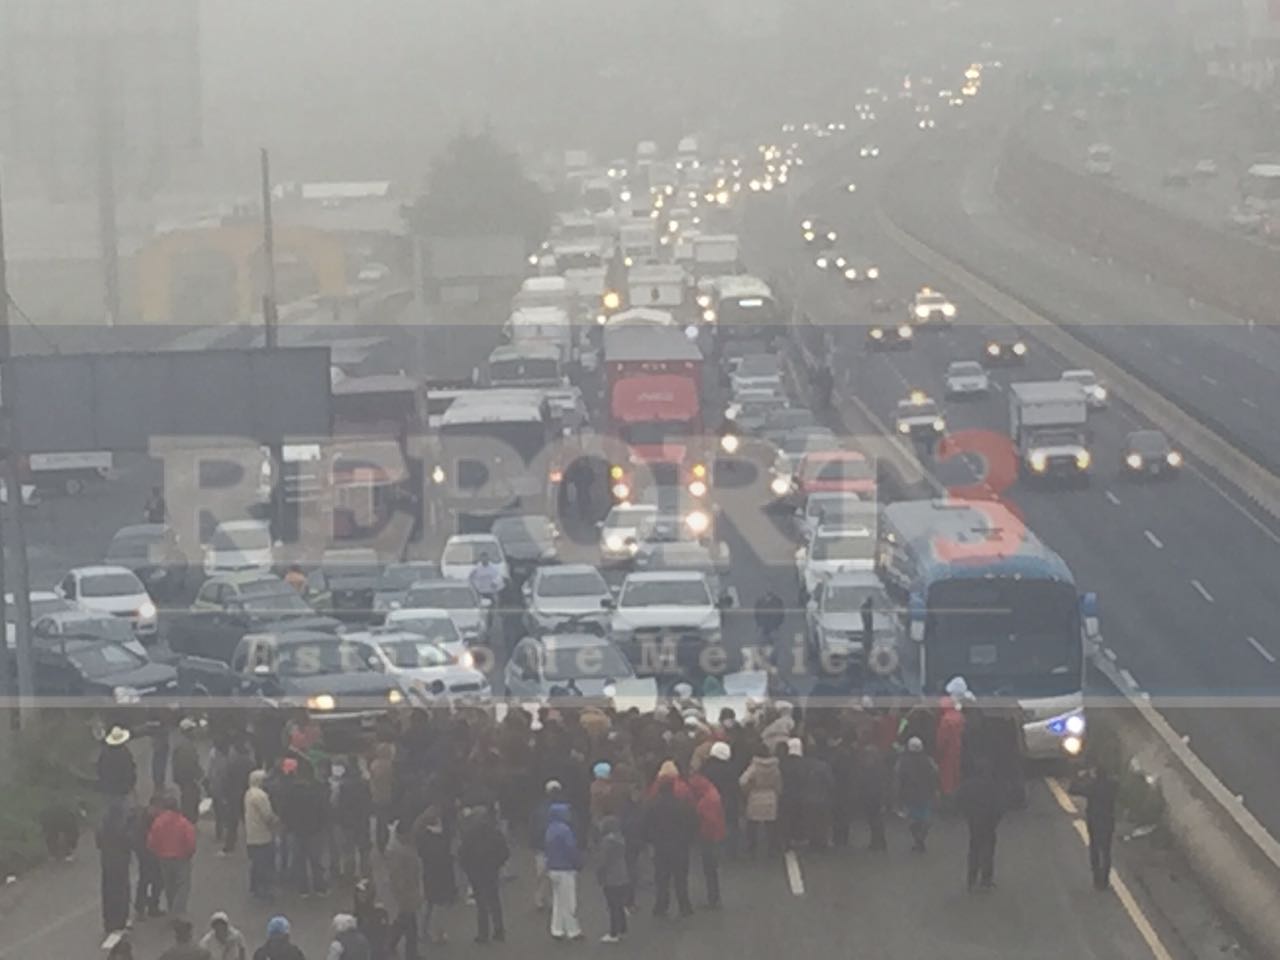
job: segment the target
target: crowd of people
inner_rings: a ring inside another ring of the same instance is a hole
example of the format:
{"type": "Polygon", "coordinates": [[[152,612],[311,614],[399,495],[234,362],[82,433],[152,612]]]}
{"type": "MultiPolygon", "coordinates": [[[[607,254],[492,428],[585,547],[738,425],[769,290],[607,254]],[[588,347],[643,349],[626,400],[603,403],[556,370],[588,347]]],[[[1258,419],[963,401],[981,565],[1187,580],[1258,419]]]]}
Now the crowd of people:
{"type": "MultiPolygon", "coordinates": [[[[936,705],[893,711],[864,702],[851,707],[802,709],[787,702],[753,703],[741,718],[731,708],[707,718],[695,700],[675,700],[648,713],[587,706],[508,708],[500,719],[481,709],[413,710],[388,714],[369,743],[352,753],[330,753],[313,718],[269,713],[244,726],[229,716],[213,716],[207,730],[189,716],[157,741],[150,802],[135,805],[137,775],[124,731],[114,729],[103,744],[98,773],[109,798],[97,834],[102,866],[102,920],[118,956],[129,956],[130,896],[136,922],[165,913],[179,921],[168,958],[245,957],[248,948],[225,914],[217,914],[199,943],[186,917],[197,844],[194,824],[206,795],[211,802],[217,855],[233,854],[243,838],[251,896],[273,904],[285,890],[303,897],[328,894],[339,883],[350,893],[350,908],[333,919],[331,960],[420,956],[425,943],[442,941],[441,912],[464,897],[474,904],[477,943],[505,940],[502,878],[515,843],[532,849],[536,871],[535,906],[548,910],[552,938],[581,940],[585,927],[599,926],[605,944],[625,938],[642,876],[653,885],[652,914],[694,912],[690,875],[697,860],[702,905],[715,910],[722,905],[721,862],[783,852],[849,847],[861,830],[871,851],[888,850],[887,817],[905,818],[913,851],[924,853],[935,811],[950,808],[969,824],[968,889],[994,885],[996,830],[1005,811],[1022,801],[1017,717],[978,706],[960,682],[936,705]],[[196,735],[208,736],[212,746],[202,764],[196,735]],[[598,904],[584,924],[582,903],[598,904]],[[591,876],[599,895],[580,889],[591,876]]],[[[1114,778],[1100,773],[1088,781],[1091,832],[1106,836],[1107,854],[1094,856],[1095,882],[1105,887],[1115,803],[1114,778]]],[[[274,918],[255,960],[300,957],[283,914],[274,918]]]]}

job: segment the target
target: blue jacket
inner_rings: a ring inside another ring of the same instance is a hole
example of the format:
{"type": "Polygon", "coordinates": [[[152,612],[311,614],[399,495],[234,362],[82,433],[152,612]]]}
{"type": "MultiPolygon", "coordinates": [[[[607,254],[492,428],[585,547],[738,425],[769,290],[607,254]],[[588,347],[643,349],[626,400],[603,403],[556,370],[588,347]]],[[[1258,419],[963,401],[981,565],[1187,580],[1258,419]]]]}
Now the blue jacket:
{"type": "Polygon", "coordinates": [[[549,806],[549,821],[545,835],[545,846],[546,866],[547,870],[577,870],[581,868],[581,855],[573,829],[570,823],[570,808],[568,804],[559,803],[549,806]]]}

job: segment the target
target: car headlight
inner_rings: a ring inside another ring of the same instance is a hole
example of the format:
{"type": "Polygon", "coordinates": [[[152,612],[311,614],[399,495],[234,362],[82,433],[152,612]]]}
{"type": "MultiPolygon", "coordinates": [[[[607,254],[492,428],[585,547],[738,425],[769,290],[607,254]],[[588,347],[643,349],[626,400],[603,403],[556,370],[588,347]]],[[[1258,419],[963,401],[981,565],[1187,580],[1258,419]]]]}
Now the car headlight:
{"type": "Polygon", "coordinates": [[[806,219],[801,224],[802,231],[804,231],[807,233],[813,231],[813,221],[806,219]]]}
{"type": "Polygon", "coordinates": [[[699,294],[696,299],[697,305],[701,308],[707,308],[711,306],[712,299],[709,294],[699,294]]]}
{"type": "Polygon", "coordinates": [[[1143,459],[1141,455],[1137,453],[1131,453],[1126,456],[1125,461],[1128,467],[1135,470],[1141,469],[1143,463],[1143,459]]]}
{"type": "Polygon", "coordinates": [[[856,184],[851,182],[852,183],[847,184],[846,189],[847,193],[854,193],[857,189],[856,184]]]}
{"type": "Polygon", "coordinates": [[[898,423],[897,429],[900,434],[908,434],[910,431],[910,426],[907,422],[903,421],[898,423]]]}
{"type": "Polygon", "coordinates": [[[1087,450],[1081,450],[1076,455],[1076,463],[1078,468],[1082,470],[1087,469],[1091,463],[1091,453],[1087,450]]]}
{"type": "Polygon", "coordinates": [[[1083,739],[1077,736],[1066,736],[1061,742],[1063,750],[1066,754],[1073,757],[1079,755],[1083,748],[1083,739]]]}
{"type": "Polygon", "coordinates": [[[1027,352],[1027,348],[1024,342],[1016,342],[1011,349],[1013,353],[1018,356],[1024,356],[1027,352]]]}
{"type": "Polygon", "coordinates": [[[926,319],[930,314],[929,308],[922,305],[919,305],[914,308],[914,313],[917,318],[926,319]]]}
{"type": "Polygon", "coordinates": [[[914,331],[909,325],[904,324],[898,328],[898,334],[901,339],[912,339],[914,331]]]}
{"type": "Polygon", "coordinates": [[[708,489],[705,481],[695,479],[689,483],[688,488],[689,493],[696,498],[701,498],[707,495],[708,489]]]}
{"type": "Polygon", "coordinates": [[[826,239],[830,242],[834,243],[838,238],[838,234],[834,231],[829,231],[826,235],[826,239]]]}
{"type": "Polygon", "coordinates": [[[841,256],[837,256],[835,259],[835,264],[838,269],[844,269],[847,265],[847,261],[845,257],[841,256]]]}
{"type": "Polygon", "coordinates": [[[539,259],[536,254],[532,254],[528,256],[527,261],[530,265],[537,266],[539,259]]]}
{"type": "Polygon", "coordinates": [[[829,265],[829,260],[825,257],[820,257],[816,259],[815,264],[819,269],[827,269],[829,265]]]}
{"type": "Polygon", "coordinates": [[[403,692],[399,689],[393,688],[388,691],[387,699],[390,704],[400,704],[405,700],[403,692]]]}
{"type": "Polygon", "coordinates": [[[140,692],[135,688],[127,686],[115,686],[112,691],[115,702],[119,704],[135,704],[141,701],[141,697],[140,692]]]}
{"type": "Polygon", "coordinates": [[[878,279],[879,275],[879,271],[877,267],[871,267],[867,269],[866,274],[867,278],[873,280],[878,279]]]}
{"type": "Polygon", "coordinates": [[[945,418],[939,417],[933,421],[933,429],[937,432],[941,432],[945,430],[946,426],[945,418]]]}
{"type": "Polygon", "coordinates": [[[944,303],[941,309],[944,316],[950,318],[956,316],[956,307],[950,303],[944,303]]]}
{"type": "Polygon", "coordinates": [[[811,231],[806,231],[803,235],[806,242],[811,242],[815,239],[816,235],[811,231]]]}
{"type": "Polygon", "coordinates": [[[1047,456],[1043,453],[1038,451],[1032,453],[1030,457],[1030,465],[1032,470],[1036,472],[1044,472],[1047,467],[1047,456]]]}
{"type": "Polygon", "coordinates": [[[856,280],[858,275],[856,268],[849,268],[844,270],[844,274],[845,278],[849,280],[856,280]]]}
{"type": "Polygon", "coordinates": [[[885,332],[880,328],[872,328],[869,333],[870,337],[875,340],[879,340],[883,338],[885,332]]]}
{"type": "Polygon", "coordinates": [[[1001,351],[1001,346],[996,343],[989,343],[986,348],[987,354],[994,357],[999,355],[1001,351]]]}
{"type": "Polygon", "coordinates": [[[717,315],[714,309],[710,308],[705,308],[702,313],[702,320],[707,323],[712,323],[716,321],[717,315]]]}
{"type": "Polygon", "coordinates": [[[1181,466],[1183,462],[1183,458],[1180,452],[1176,451],[1170,451],[1166,457],[1166,461],[1170,467],[1177,467],[1181,466]]]}
{"type": "Polygon", "coordinates": [[[306,709],[320,712],[326,712],[334,710],[336,706],[335,698],[329,694],[319,694],[308,697],[306,701],[306,709]]]}
{"type": "Polygon", "coordinates": [[[143,602],[138,608],[137,613],[140,620],[152,620],[156,618],[157,614],[157,609],[154,603],[148,600],[143,602]]]}
{"type": "Polygon", "coordinates": [[[1106,388],[1101,386],[1096,386],[1094,392],[1095,398],[1098,400],[1106,400],[1108,395],[1106,388]]]}
{"type": "Polygon", "coordinates": [[[1078,737],[1084,734],[1086,727],[1085,718],[1079,714],[1073,714],[1068,716],[1065,722],[1065,729],[1068,734],[1078,737]]]}
{"type": "Polygon", "coordinates": [[[685,518],[686,525],[690,531],[696,535],[700,535],[706,532],[710,526],[710,517],[705,511],[699,510],[693,510],[688,513],[685,518]]]}
{"type": "Polygon", "coordinates": [[[777,476],[771,482],[770,487],[773,494],[780,497],[789,493],[793,487],[790,479],[782,476],[777,476]]]}
{"type": "Polygon", "coordinates": [[[727,434],[721,438],[720,444],[723,451],[729,454],[736,453],[740,445],[740,441],[737,435],[731,434],[727,434]]]}
{"type": "Polygon", "coordinates": [[[628,484],[624,482],[619,482],[614,484],[611,490],[614,497],[620,501],[624,501],[628,499],[631,491],[628,484]]]}

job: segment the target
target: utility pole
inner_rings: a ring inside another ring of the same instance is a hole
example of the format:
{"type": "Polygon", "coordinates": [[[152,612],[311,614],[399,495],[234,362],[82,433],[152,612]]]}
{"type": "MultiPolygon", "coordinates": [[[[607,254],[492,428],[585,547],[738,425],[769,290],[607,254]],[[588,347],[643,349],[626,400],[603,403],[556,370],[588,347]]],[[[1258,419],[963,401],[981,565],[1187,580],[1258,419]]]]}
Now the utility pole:
{"type": "MultiPolygon", "coordinates": [[[[4,246],[3,187],[0,183],[0,455],[6,495],[4,537],[11,549],[0,553],[0,614],[4,614],[4,559],[13,558],[15,614],[15,650],[20,722],[26,727],[31,720],[33,679],[30,645],[30,625],[31,621],[26,539],[24,526],[20,461],[20,443],[14,413],[16,394],[8,368],[11,346],[6,256],[4,246]]],[[[6,640],[0,662],[4,668],[4,675],[0,682],[0,691],[9,692],[10,665],[6,640]]]]}
{"type": "MultiPolygon", "coordinates": [[[[261,195],[263,224],[264,288],[262,302],[264,333],[264,346],[266,350],[275,350],[278,345],[277,281],[274,254],[274,233],[269,153],[265,147],[260,149],[261,195]]],[[[272,473],[270,513],[273,539],[282,539],[283,521],[284,460],[282,443],[273,437],[268,446],[272,473]]]]}

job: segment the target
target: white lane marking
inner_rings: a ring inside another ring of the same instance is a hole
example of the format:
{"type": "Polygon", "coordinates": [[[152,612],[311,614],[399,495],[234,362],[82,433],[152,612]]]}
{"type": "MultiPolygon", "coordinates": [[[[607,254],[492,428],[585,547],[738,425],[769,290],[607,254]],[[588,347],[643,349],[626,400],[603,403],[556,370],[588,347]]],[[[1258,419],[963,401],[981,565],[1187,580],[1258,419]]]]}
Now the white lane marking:
{"type": "Polygon", "coordinates": [[[1004,385],[998,381],[991,381],[991,386],[995,391],[1000,392],[1004,392],[1004,385]]]}
{"type": "Polygon", "coordinates": [[[1192,586],[1202,597],[1206,602],[1213,603],[1214,599],[1213,597],[1199,580],[1193,579],[1190,581],[1192,586]]]}
{"type": "Polygon", "coordinates": [[[1117,655],[1112,649],[1103,647],[1102,650],[1103,653],[1110,661],[1115,662],[1117,659],[1117,655]]]}
{"type": "Polygon", "coordinates": [[[1207,384],[1215,386],[1219,384],[1218,380],[1206,374],[1201,374],[1200,379],[1207,384]]]}
{"type": "Polygon", "coordinates": [[[1148,529],[1144,531],[1144,535],[1151,544],[1151,545],[1157,549],[1163,549],[1164,546],[1161,540],[1151,531],[1148,529]]]}
{"type": "Polygon", "coordinates": [[[1128,686],[1134,689],[1137,689],[1139,685],[1132,673],[1126,669],[1121,669],[1119,673],[1121,677],[1128,686]]]}
{"type": "Polygon", "coordinates": [[[796,851],[788,850],[784,856],[791,892],[796,896],[803,896],[805,891],[804,884],[796,851]]]}
{"type": "Polygon", "coordinates": [[[1254,526],[1276,544],[1280,546],[1280,534],[1276,533],[1242,504],[1235,497],[1209,476],[1194,466],[1190,465],[1191,472],[1232,506],[1254,526]]]}
{"type": "Polygon", "coordinates": [[[1170,355],[1168,359],[1170,363],[1179,367],[1184,366],[1184,361],[1180,356],[1176,355],[1170,355]]]}
{"type": "Polygon", "coordinates": [[[1108,501],[1114,505],[1119,506],[1121,502],[1117,496],[1111,490],[1106,490],[1104,494],[1108,501]]]}
{"type": "Polygon", "coordinates": [[[1258,409],[1258,404],[1250,398],[1246,397],[1241,399],[1241,402],[1245,405],[1253,409],[1258,409]]]}
{"type": "Polygon", "coordinates": [[[1248,636],[1246,640],[1253,649],[1268,662],[1273,664],[1277,662],[1277,658],[1268,650],[1254,637],[1248,636]]]}

